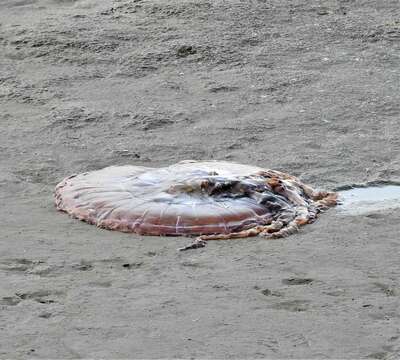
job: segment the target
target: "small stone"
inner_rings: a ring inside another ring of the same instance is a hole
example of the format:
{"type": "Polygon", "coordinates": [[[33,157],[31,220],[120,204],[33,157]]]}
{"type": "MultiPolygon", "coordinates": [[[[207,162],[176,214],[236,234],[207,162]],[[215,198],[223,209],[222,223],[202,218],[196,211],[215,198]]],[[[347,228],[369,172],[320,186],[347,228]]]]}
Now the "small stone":
{"type": "Polygon", "coordinates": [[[52,313],[48,312],[43,312],[38,315],[41,319],[42,318],[47,319],[51,317],[52,315],[52,313]]]}
{"type": "Polygon", "coordinates": [[[321,16],[328,15],[329,13],[330,12],[326,9],[325,9],[321,8],[323,9],[318,9],[317,12],[317,14],[321,16]]]}
{"type": "Polygon", "coordinates": [[[138,268],[143,265],[143,262],[136,262],[132,263],[125,263],[121,266],[127,269],[134,268],[138,268]]]}
{"type": "Polygon", "coordinates": [[[180,57],[186,57],[190,55],[196,54],[197,50],[192,46],[188,45],[184,45],[180,47],[179,47],[177,51],[177,56],[180,57]]]}
{"type": "Polygon", "coordinates": [[[265,289],[261,291],[263,295],[268,296],[270,296],[272,294],[271,290],[267,289],[265,289]]]}

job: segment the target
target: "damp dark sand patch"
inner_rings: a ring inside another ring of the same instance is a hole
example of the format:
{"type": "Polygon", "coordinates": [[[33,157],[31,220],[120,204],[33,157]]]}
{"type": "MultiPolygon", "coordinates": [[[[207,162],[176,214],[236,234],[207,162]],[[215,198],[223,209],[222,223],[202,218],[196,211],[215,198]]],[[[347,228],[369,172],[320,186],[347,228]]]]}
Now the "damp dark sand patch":
{"type": "Polygon", "coordinates": [[[381,183],[370,183],[363,185],[357,185],[340,189],[338,188],[340,205],[337,208],[340,213],[347,215],[357,215],[380,212],[385,210],[399,208],[400,206],[400,183],[390,182],[383,182],[381,183]]]}

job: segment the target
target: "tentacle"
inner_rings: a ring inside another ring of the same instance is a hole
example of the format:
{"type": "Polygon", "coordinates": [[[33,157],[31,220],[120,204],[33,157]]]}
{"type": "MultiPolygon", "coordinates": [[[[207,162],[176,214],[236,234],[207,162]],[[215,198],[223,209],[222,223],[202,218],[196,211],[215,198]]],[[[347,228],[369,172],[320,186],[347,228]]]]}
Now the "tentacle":
{"type": "Polygon", "coordinates": [[[290,221],[284,223],[282,227],[278,231],[270,233],[268,232],[263,232],[259,235],[269,238],[282,238],[297,232],[301,226],[309,223],[314,221],[316,217],[316,213],[317,211],[312,208],[308,208],[304,206],[296,207],[296,212],[290,221]]]}
{"type": "Polygon", "coordinates": [[[188,245],[178,249],[178,251],[183,251],[200,248],[206,245],[207,241],[220,240],[226,240],[242,238],[253,237],[265,232],[271,234],[274,232],[279,231],[283,225],[280,221],[273,221],[271,224],[263,226],[256,226],[252,228],[243,231],[235,232],[227,234],[222,234],[202,235],[196,238],[194,242],[188,245]]]}
{"type": "MultiPolygon", "coordinates": [[[[302,183],[298,178],[287,174],[275,171],[267,171],[256,174],[263,176],[266,180],[265,185],[274,193],[285,198],[295,208],[290,208],[283,206],[278,210],[280,214],[274,221],[267,225],[262,225],[241,231],[224,234],[201,235],[191,244],[179,250],[183,250],[194,249],[205,246],[207,241],[214,240],[226,240],[250,237],[259,235],[269,239],[282,238],[298,232],[300,227],[310,223],[314,222],[317,217],[318,213],[337,204],[337,194],[333,192],[317,191],[311,187],[302,183]],[[303,199],[302,192],[309,200],[303,199]]],[[[272,206],[268,200],[270,195],[251,189],[246,189],[247,195],[266,206],[272,206]]]]}
{"type": "Polygon", "coordinates": [[[266,238],[273,239],[285,237],[292,234],[296,233],[299,229],[299,225],[295,219],[288,224],[277,232],[269,233],[260,233],[260,236],[262,236],[266,238]]]}
{"type": "Polygon", "coordinates": [[[261,233],[266,226],[255,226],[255,227],[237,232],[234,232],[226,234],[219,234],[203,235],[199,236],[196,240],[201,240],[205,241],[214,240],[225,240],[239,238],[244,238],[249,237],[256,236],[261,233]]]}
{"type": "Polygon", "coordinates": [[[332,206],[333,202],[337,200],[337,195],[334,193],[329,193],[329,195],[317,202],[317,206],[308,208],[304,206],[297,207],[295,213],[291,211],[286,211],[278,217],[279,218],[268,225],[258,226],[237,232],[222,234],[202,235],[196,238],[194,242],[177,250],[182,251],[199,248],[205,246],[207,241],[214,240],[225,240],[251,237],[259,235],[269,239],[273,239],[282,238],[298,232],[300,227],[312,222],[316,219],[318,211],[321,211],[320,206],[332,206]],[[326,201],[328,205],[324,205],[326,201]]]}
{"type": "Polygon", "coordinates": [[[338,204],[338,194],[334,192],[319,192],[315,200],[315,206],[320,212],[325,210],[338,204]]]}

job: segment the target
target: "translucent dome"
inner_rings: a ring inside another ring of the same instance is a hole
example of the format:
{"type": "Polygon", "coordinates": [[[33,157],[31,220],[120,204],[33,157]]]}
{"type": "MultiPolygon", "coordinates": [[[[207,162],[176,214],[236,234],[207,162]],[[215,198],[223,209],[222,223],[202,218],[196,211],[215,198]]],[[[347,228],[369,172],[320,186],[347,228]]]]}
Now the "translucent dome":
{"type": "Polygon", "coordinates": [[[284,173],[258,167],[218,161],[184,161],[177,164],[162,168],[153,168],[133,166],[114,166],[91,172],[70,176],[57,185],[55,195],[57,208],[68,213],[74,217],[104,228],[147,235],[202,235],[204,239],[212,239],[251,236],[259,233],[275,237],[287,235],[299,226],[313,221],[320,209],[336,204],[336,193],[317,192],[294,177],[284,173]]]}

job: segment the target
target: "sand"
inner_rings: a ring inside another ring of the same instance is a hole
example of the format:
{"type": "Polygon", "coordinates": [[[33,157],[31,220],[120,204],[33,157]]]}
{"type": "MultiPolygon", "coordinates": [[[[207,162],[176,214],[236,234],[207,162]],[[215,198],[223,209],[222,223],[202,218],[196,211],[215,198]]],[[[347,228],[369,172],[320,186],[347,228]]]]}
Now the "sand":
{"type": "Polygon", "coordinates": [[[226,160],[285,171],[318,188],[327,189],[369,181],[400,180],[400,13],[398,0],[339,0],[335,1],[277,0],[121,0],[2,0],[0,6],[0,358],[358,358],[397,359],[400,353],[400,316],[399,213],[395,210],[382,210],[349,217],[332,208],[317,221],[286,239],[269,241],[258,238],[211,242],[203,249],[180,253],[175,249],[188,243],[188,238],[148,237],[105,231],[73,219],[53,208],[53,187],[66,176],[111,165],[165,166],[185,159],[209,159],[226,160]]]}

